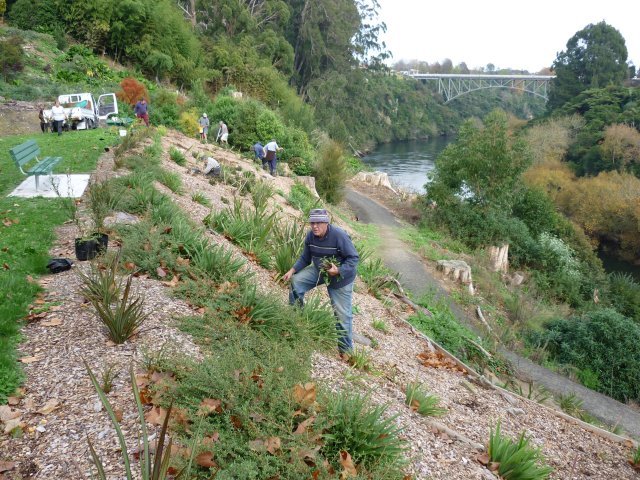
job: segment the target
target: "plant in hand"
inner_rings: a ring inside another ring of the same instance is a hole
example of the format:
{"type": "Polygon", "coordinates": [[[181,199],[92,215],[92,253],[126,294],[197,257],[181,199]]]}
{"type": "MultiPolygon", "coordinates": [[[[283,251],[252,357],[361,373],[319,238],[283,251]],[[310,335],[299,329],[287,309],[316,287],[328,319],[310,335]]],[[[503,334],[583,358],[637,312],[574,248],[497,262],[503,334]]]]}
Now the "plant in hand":
{"type": "Polygon", "coordinates": [[[495,431],[491,428],[488,450],[489,462],[489,468],[493,464],[497,465],[497,472],[504,480],[542,480],[548,478],[549,474],[553,471],[551,467],[544,465],[544,458],[541,454],[539,449],[529,447],[530,439],[525,437],[524,432],[522,433],[517,441],[502,436],[500,423],[499,421],[495,431]],[[543,463],[542,467],[539,463],[543,463]]]}
{"type": "Polygon", "coordinates": [[[323,259],[321,265],[321,270],[320,274],[322,279],[323,279],[324,283],[328,284],[331,280],[331,278],[335,278],[338,282],[341,278],[340,274],[335,277],[331,277],[328,272],[334,265],[339,267],[340,263],[338,259],[334,256],[330,256],[323,259]]]}

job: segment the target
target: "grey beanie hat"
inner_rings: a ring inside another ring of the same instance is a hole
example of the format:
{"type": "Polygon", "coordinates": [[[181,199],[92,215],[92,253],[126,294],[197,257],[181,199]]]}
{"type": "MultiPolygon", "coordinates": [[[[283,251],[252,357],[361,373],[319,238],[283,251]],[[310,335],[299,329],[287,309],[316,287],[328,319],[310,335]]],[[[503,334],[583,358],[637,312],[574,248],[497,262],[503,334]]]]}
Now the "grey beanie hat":
{"type": "Polygon", "coordinates": [[[311,209],[309,216],[309,223],[330,223],[329,215],[326,209],[311,209]]]}

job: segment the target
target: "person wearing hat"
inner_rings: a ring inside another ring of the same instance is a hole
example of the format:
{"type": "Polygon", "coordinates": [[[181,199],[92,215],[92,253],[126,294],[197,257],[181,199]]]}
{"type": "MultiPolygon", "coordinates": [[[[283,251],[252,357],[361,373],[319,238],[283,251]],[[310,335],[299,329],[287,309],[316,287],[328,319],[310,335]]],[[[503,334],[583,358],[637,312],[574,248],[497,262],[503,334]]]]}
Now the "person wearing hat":
{"type": "Polygon", "coordinates": [[[303,250],[301,255],[290,270],[283,275],[282,280],[290,281],[289,304],[302,306],[305,293],[319,285],[326,284],[333,309],[337,319],[336,327],[339,335],[338,348],[340,354],[349,354],[353,349],[352,326],[352,296],[353,288],[359,256],[350,237],[343,229],[331,224],[328,212],[324,209],[312,209],[309,216],[310,230],[305,237],[303,250]]]}
{"type": "Polygon", "coordinates": [[[206,113],[203,113],[198,122],[199,123],[200,137],[202,141],[206,143],[207,139],[208,131],[210,123],[206,113]]]}

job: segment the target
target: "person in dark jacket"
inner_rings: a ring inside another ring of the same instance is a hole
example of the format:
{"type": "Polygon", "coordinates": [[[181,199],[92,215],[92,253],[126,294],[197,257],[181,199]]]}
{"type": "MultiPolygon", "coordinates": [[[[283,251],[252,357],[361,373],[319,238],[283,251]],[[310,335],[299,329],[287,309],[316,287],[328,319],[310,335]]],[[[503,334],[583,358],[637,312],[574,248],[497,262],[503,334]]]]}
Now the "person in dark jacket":
{"type": "Polygon", "coordinates": [[[134,111],[136,117],[142,119],[147,127],[149,127],[148,105],[145,98],[143,97],[135,104],[134,111]]]}
{"type": "Polygon", "coordinates": [[[337,327],[339,335],[338,348],[341,354],[349,354],[353,349],[352,326],[352,296],[353,288],[359,256],[349,235],[342,229],[330,223],[328,212],[323,209],[312,209],[308,218],[312,229],[307,233],[304,242],[304,247],[301,255],[292,268],[283,275],[283,280],[291,281],[289,299],[290,304],[303,305],[304,294],[319,285],[326,284],[328,292],[337,320],[337,327]]]}

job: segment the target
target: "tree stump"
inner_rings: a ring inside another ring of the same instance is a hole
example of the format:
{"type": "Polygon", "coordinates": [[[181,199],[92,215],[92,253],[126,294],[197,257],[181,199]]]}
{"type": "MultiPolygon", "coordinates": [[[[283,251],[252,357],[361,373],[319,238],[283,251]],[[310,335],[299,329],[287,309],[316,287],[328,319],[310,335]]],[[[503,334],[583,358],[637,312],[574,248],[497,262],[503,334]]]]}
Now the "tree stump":
{"type": "Polygon", "coordinates": [[[508,255],[509,245],[505,244],[501,246],[493,246],[489,247],[490,261],[492,269],[496,272],[507,273],[508,271],[508,255]]]}
{"type": "Polygon", "coordinates": [[[381,186],[390,190],[397,194],[397,192],[392,186],[389,180],[387,173],[381,172],[375,171],[377,172],[359,172],[354,178],[355,181],[359,181],[365,183],[371,184],[373,186],[381,186]]]}
{"type": "Polygon", "coordinates": [[[469,292],[472,296],[475,292],[472,281],[471,268],[467,263],[461,260],[439,260],[437,263],[437,268],[444,273],[444,275],[451,278],[455,281],[468,286],[469,292]]]}
{"type": "Polygon", "coordinates": [[[297,181],[307,187],[315,198],[320,198],[318,193],[317,192],[315,184],[315,177],[311,176],[298,176],[297,181]]]}

